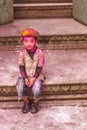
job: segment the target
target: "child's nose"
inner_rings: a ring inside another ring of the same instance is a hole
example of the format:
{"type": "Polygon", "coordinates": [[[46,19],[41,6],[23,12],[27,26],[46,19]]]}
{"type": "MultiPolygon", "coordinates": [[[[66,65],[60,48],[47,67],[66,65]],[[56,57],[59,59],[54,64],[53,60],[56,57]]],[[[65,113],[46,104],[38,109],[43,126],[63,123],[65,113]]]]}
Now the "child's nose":
{"type": "Polygon", "coordinates": [[[31,43],[32,42],[28,42],[27,45],[28,46],[29,45],[30,47],[31,43]]]}

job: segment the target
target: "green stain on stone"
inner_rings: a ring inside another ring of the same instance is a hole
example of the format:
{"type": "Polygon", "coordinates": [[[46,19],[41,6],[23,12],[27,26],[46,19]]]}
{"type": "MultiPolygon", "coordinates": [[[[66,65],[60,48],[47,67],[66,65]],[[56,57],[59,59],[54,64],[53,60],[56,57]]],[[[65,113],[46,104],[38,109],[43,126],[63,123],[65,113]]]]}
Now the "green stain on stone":
{"type": "Polygon", "coordinates": [[[74,18],[78,20],[80,22],[86,25],[87,25],[87,0],[73,0],[73,14],[74,18]]]}
{"type": "Polygon", "coordinates": [[[8,23],[13,21],[13,16],[14,18],[13,13],[13,0],[0,0],[0,24],[3,24],[8,23]]]}

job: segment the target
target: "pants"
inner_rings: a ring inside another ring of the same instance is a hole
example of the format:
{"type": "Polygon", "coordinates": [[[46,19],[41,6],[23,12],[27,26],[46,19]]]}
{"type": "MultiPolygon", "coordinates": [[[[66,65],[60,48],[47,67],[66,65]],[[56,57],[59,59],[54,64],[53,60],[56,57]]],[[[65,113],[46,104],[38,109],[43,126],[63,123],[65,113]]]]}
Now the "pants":
{"type": "Polygon", "coordinates": [[[18,100],[20,100],[24,97],[22,96],[27,96],[27,88],[30,89],[30,90],[33,95],[34,100],[35,98],[39,98],[42,90],[42,81],[38,79],[36,80],[32,87],[28,88],[25,83],[23,78],[21,77],[20,76],[17,82],[16,87],[18,94],[18,100]]]}

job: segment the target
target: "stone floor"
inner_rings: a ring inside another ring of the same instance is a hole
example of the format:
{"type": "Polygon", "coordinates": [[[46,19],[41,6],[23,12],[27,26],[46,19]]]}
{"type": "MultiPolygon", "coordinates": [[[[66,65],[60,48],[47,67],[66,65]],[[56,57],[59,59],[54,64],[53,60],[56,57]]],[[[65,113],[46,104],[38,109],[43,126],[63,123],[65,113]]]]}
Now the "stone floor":
{"type": "Polygon", "coordinates": [[[87,130],[87,107],[69,106],[53,106],[55,107],[40,108],[39,112],[38,113],[33,115],[30,112],[26,114],[23,114],[21,111],[21,109],[0,109],[0,130],[87,130]]]}
{"type": "MultiPolygon", "coordinates": [[[[44,83],[49,85],[52,84],[64,84],[71,83],[69,84],[76,83],[87,83],[87,49],[80,49],[76,50],[44,50],[45,58],[44,75],[45,73],[46,79],[44,83]]],[[[19,71],[17,59],[19,51],[20,50],[15,50],[15,52],[13,48],[13,50],[0,50],[0,86],[7,86],[12,85],[13,87],[16,83],[18,76],[19,71]]]]}
{"type": "Polygon", "coordinates": [[[52,18],[50,19],[27,19],[15,20],[13,21],[15,22],[4,25],[0,25],[0,37],[9,36],[20,36],[21,32],[24,28],[30,27],[37,28],[35,29],[39,30],[40,34],[43,35],[60,35],[67,34],[65,35],[70,34],[87,34],[87,27],[76,21],[72,18],[64,18],[54,19],[56,18],[52,19],[52,18]]]}

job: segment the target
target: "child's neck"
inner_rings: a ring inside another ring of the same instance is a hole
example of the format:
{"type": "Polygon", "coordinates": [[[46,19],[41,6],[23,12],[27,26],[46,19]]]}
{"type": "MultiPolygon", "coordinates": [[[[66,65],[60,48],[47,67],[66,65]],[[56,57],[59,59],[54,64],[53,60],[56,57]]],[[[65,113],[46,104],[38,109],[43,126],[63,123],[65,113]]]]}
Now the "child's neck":
{"type": "Polygon", "coordinates": [[[26,49],[31,58],[33,59],[34,53],[36,52],[37,48],[37,46],[35,46],[32,51],[30,51],[27,49],[26,49]]]}

